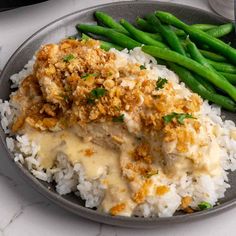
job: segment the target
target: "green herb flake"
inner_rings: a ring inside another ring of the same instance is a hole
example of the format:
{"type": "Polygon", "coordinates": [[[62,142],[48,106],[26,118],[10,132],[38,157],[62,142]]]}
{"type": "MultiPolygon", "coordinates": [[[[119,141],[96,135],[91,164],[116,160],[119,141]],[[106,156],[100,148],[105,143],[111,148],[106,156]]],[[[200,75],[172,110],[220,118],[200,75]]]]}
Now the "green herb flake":
{"type": "Polygon", "coordinates": [[[121,116],[113,117],[112,121],[115,122],[124,122],[124,114],[119,115],[121,116]]]}
{"type": "Polygon", "coordinates": [[[177,119],[180,124],[184,124],[184,119],[188,118],[193,119],[197,119],[195,118],[190,114],[179,114],[177,117],[177,119]]]}
{"type": "Polygon", "coordinates": [[[143,65],[140,65],[140,70],[145,70],[147,68],[143,65]]]}
{"type": "Polygon", "coordinates": [[[210,203],[206,202],[202,201],[204,202],[202,202],[198,204],[198,208],[201,210],[209,209],[213,207],[210,203]]]}
{"type": "Polygon", "coordinates": [[[74,59],[75,58],[74,55],[70,54],[65,56],[64,55],[63,60],[64,62],[68,62],[74,59]]]}
{"type": "Polygon", "coordinates": [[[94,104],[95,103],[95,99],[93,98],[87,98],[87,103],[90,104],[94,104]]]}
{"type": "Polygon", "coordinates": [[[88,74],[90,73],[86,73],[81,76],[81,78],[85,80],[91,77],[95,77],[98,76],[98,73],[88,74]]]}
{"type": "Polygon", "coordinates": [[[87,101],[90,105],[91,104],[95,103],[95,100],[100,98],[101,97],[105,95],[106,91],[106,89],[98,87],[98,88],[93,89],[89,94],[89,98],[88,96],[87,101]]]}
{"type": "Polygon", "coordinates": [[[156,90],[162,89],[167,82],[168,84],[168,80],[164,78],[161,78],[159,77],[156,83],[156,90]]]}
{"type": "Polygon", "coordinates": [[[167,124],[169,123],[176,117],[177,113],[173,112],[172,113],[163,117],[164,123],[167,124]]]}
{"type": "Polygon", "coordinates": [[[184,119],[188,118],[195,119],[197,119],[190,114],[186,113],[187,114],[183,113],[179,113],[173,112],[163,117],[164,123],[167,124],[171,122],[172,122],[172,121],[175,117],[176,119],[179,123],[183,125],[184,123],[184,119]]]}
{"type": "Polygon", "coordinates": [[[106,91],[106,89],[102,88],[96,88],[94,89],[90,92],[90,94],[91,96],[97,99],[105,95],[106,91]]]}

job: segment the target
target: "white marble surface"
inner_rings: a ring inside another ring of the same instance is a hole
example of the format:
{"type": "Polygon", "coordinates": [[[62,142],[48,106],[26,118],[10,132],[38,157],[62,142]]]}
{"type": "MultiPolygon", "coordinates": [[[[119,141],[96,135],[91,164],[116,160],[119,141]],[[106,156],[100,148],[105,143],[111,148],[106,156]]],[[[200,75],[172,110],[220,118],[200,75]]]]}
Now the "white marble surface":
{"type": "MultiPolygon", "coordinates": [[[[236,235],[236,226],[235,222],[236,216],[236,209],[230,210],[217,216],[191,223],[175,224],[170,227],[160,227],[156,229],[148,230],[139,230],[114,227],[96,223],[90,221],[76,216],[56,206],[40,195],[23,181],[20,175],[16,173],[13,166],[4,158],[4,153],[0,153],[0,236],[54,236],[73,235],[82,236],[129,236],[133,235],[140,236],[144,235],[149,236],[155,235],[170,236],[187,236],[212,235],[216,236],[221,235],[236,235]]],[[[51,1],[37,5],[0,13],[0,70],[4,65],[9,57],[22,42],[38,29],[53,20],[61,16],[80,9],[103,3],[111,2],[111,0],[51,0],[51,1]]],[[[183,3],[211,11],[206,0],[173,0],[169,2],[183,3]]]]}

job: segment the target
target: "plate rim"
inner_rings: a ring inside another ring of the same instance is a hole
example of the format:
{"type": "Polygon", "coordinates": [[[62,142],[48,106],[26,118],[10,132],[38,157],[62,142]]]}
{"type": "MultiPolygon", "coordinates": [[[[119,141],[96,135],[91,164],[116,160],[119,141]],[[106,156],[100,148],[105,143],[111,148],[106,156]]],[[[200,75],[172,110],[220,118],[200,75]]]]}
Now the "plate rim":
{"type": "MultiPolygon", "coordinates": [[[[177,215],[169,217],[151,217],[145,218],[141,217],[137,217],[113,216],[90,209],[65,199],[60,195],[51,191],[45,186],[24,167],[20,163],[14,162],[14,158],[12,153],[7,149],[6,142],[3,136],[3,132],[4,132],[0,126],[1,134],[1,143],[6,153],[7,159],[12,165],[17,166],[18,173],[22,175],[26,182],[28,183],[38,192],[57,205],[78,215],[91,220],[112,225],[135,228],[148,228],[157,226],[163,224],[186,222],[191,220],[195,220],[220,213],[232,207],[236,207],[236,197],[233,199],[224,203],[213,208],[208,210],[191,213],[192,214],[177,215]],[[144,226],[144,223],[149,223],[148,225],[144,226]],[[132,224],[138,224],[134,227],[132,224]],[[143,223],[139,226],[138,223],[143,223]],[[128,223],[132,223],[131,225],[128,223]]],[[[123,1],[101,4],[89,7],[67,14],[56,19],[47,24],[36,31],[21,44],[13,53],[9,58],[4,66],[2,71],[0,75],[0,87],[3,82],[3,76],[8,67],[17,55],[18,52],[22,50],[27,43],[31,40],[38,34],[49,27],[69,17],[84,13],[93,10],[111,6],[131,4],[137,5],[146,4],[153,4],[166,6],[179,7],[195,11],[200,11],[213,17],[223,22],[227,22],[224,18],[211,12],[209,12],[200,8],[194,7],[188,5],[180,4],[169,2],[161,2],[152,0],[148,1],[143,0],[141,1],[123,1]]]]}

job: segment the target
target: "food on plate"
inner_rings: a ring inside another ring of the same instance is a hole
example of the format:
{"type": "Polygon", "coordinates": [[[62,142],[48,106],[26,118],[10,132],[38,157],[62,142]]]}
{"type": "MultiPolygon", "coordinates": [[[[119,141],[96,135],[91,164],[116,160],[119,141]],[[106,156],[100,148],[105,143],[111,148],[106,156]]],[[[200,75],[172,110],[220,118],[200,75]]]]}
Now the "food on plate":
{"type": "MultiPolygon", "coordinates": [[[[79,25],[78,28],[110,37],[113,42],[95,40],[84,34],[80,40],[72,37],[56,43],[42,45],[22,71],[10,77],[15,90],[11,93],[9,101],[0,101],[1,126],[8,135],[6,142],[16,161],[27,167],[34,176],[43,181],[54,182],[57,192],[62,195],[73,192],[85,201],[85,206],[112,215],[150,217],[156,216],[163,217],[171,216],[178,211],[189,213],[212,208],[224,196],[226,189],[230,187],[227,176],[229,170],[233,171],[236,167],[236,128],[234,122],[221,119],[221,108],[203,99],[214,102],[229,110],[235,111],[234,90],[228,90],[232,85],[213,68],[204,57],[193,42],[188,39],[183,44],[170,27],[164,26],[158,20],[162,41],[153,46],[143,46],[139,39],[153,42],[152,33],[147,34],[135,28],[124,20],[119,24],[106,14],[99,12],[95,14],[100,21],[104,20],[116,29],[85,25],[79,25]],[[218,93],[216,86],[227,92],[233,99],[218,93]],[[165,59],[164,66],[161,60],[155,59],[152,55],[165,59]],[[130,37],[131,30],[136,39],[130,37]],[[200,78],[190,71],[200,74],[200,78]],[[187,57],[188,52],[193,59],[187,57]]],[[[204,50],[205,54],[222,60],[223,56],[204,50]]],[[[155,16],[150,16],[145,23],[149,22],[155,16]]]]}

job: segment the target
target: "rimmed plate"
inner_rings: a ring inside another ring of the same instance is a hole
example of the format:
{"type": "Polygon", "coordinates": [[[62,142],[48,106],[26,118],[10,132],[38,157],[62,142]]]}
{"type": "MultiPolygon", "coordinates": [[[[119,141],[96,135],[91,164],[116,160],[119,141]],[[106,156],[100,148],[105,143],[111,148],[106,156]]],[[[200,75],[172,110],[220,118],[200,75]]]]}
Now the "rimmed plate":
{"type": "MultiPolygon", "coordinates": [[[[34,34],[20,46],[10,59],[3,70],[0,79],[0,99],[7,99],[11,91],[9,77],[13,74],[21,70],[30,58],[31,59],[36,50],[43,44],[57,42],[64,38],[76,33],[75,26],[78,22],[90,23],[94,23],[93,14],[95,10],[101,10],[107,12],[116,19],[124,18],[134,23],[136,17],[144,15],[158,9],[168,11],[173,13],[178,17],[190,24],[197,23],[201,23],[218,24],[225,23],[224,19],[211,13],[195,8],[182,5],[177,5],[170,3],[163,3],[147,1],[137,2],[121,2],[102,5],[93,7],[67,15],[55,21],[44,27],[34,34]]],[[[14,163],[12,154],[7,149],[5,141],[5,135],[2,129],[0,129],[1,142],[0,149],[4,148],[8,152],[7,157],[11,162],[23,175],[26,181],[42,194],[60,206],[80,216],[96,221],[108,224],[128,227],[141,228],[148,228],[160,225],[193,220],[219,213],[229,208],[233,207],[236,203],[236,172],[229,174],[229,179],[231,186],[227,191],[225,197],[220,200],[220,205],[206,211],[197,212],[190,214],[177,214],[172,217],[160,218],[154,218],[120,217],[118,216],[114,217],[100,213],[92,209],[85,208],[82,200],[72,194],[61,196],[57,194],[53,185],[37,180],[34,176],[30,174],[28,170],[19,163],[14,163]]],[[[236,121],[235,115],[224,111],[224,115],[229,119],[236,121]]],[[[225,40],[230,41],[235,43],[235,37],[233,34],[228,36],[225,40]]]]}

